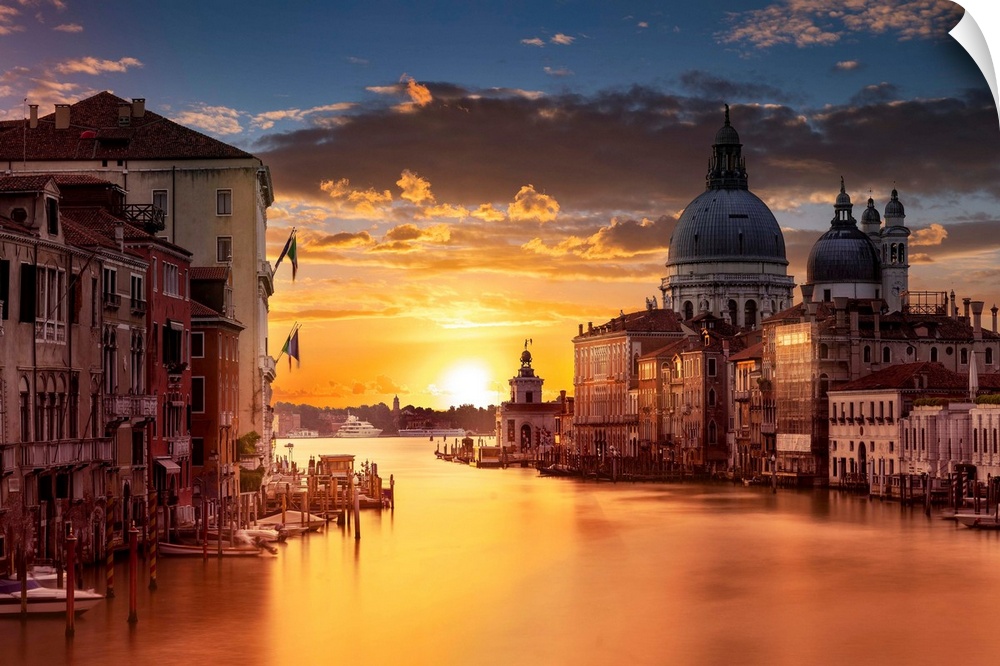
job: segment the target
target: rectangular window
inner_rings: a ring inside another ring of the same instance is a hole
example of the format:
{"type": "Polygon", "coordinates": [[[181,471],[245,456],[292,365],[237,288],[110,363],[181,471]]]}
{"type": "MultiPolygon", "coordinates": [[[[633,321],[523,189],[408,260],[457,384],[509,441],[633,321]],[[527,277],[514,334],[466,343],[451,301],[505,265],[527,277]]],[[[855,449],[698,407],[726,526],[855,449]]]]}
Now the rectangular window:
{"type": "Polygon", "coordinates": [[[136,313],[146,312],[146,304],[143,284],[144,280],[142,275],[131,274],[130,279],[130,302],[131,310],[136,313]]]}
{"type": "Polygon", "coordinates": [[[82,282],[80,273],[73,273],[71,277],[71,282],[68,295],[69,301],[69,309],[70,323],[75,324],[80,324],[80,312],[82,300],[82,282]]]}
{"type": "Polygon", "coordinates": [[[707,371],[709,376],[716,376],[716,359],[710,357],[707,361],[707,371]]]}
{"type": "Polygon", "coordinates": [[[21,268],[19,311],[19,321],[23,323],[29,323],[34,321],[36,305],[35,301],[36,295],[35,285],[36,279],[35,268],[32,264],[22,263],[21,268]]]}
{"type": "Polygon", "coordinates": [[[57,268],[38,266],[35,270],[36,293],[35,304],[35,332],[36,340],[45,341],[63,342],[65,338],[66,315],[67,303],[64,297],[66,289],[65,271],[57,268]]]}
{"type": "Polygon", "coordinates": [[[191,381],[191,408],[193,413],[205,413],[205,377],[192,376],[191,381]]]}
{"type": "Polygon", "coordinates": [[[59,231],[58,218],[59,220],[59,207],[57,199],[46,197],[46,214],[47,230],[50,235],[57,235],[59,231]]]}
{"type": "Polygon", "coordinates": [[[164,189],[152,190],[152,202],[153,206],[167,214],[168,210],[168,192],[164,189]]]}
{"type": "Polygon", "coordinates": [[[219,189],[217,192],[217,215],[224,216],[228,216],[232,215],[232,189],[219,189]]]}
{"type": "MultiPolygon", "coordinates": [[[[199,437],[192,437],[191,442],[191,464],[194,466],[202,466],[204,463],[204,439],[199,437]]],[[[201,492],[206,493],[204,487],[201,492]]]]}
{"type": "Polygon", "coordinates": [[[507,424],[507,429],[508,433],[507,440],[511,442],[515,441],[515,434],[514,429],[515,421],[512,419],[508,419],[507,424]]]}
{"type": "Polygon", "coordinates": [[[178,266],[164,262],[163,267],[164,271],[163,282],[163,294],[174,296],[179,296],[179,281],[178,266]]]}
{"type": "Polygon", "coordinates": [[[164,364],[169,365],[176,365],[180,363],[182,359],[182,336],[183,328],[180,322],[169,321],[162,329],[162,359],[164,364]]]}
{"type": "Polygon", "coordinates": [[[222,263],[229,262],[232,258],[232,236],[219,236],[217,239],[217,262],[222,263]]]}
{"type": "Polygon", "coordinates": [[[10,264],[9,260],[3,259],[0,262],[0,319],[7,320],[9,316],[9,276],[10,264]]]}
{"type": "Polygon", "coordinates": [[[204,358],[204,332],[192,332],[191,343],[191,354],[192,358],[204,358]]]}

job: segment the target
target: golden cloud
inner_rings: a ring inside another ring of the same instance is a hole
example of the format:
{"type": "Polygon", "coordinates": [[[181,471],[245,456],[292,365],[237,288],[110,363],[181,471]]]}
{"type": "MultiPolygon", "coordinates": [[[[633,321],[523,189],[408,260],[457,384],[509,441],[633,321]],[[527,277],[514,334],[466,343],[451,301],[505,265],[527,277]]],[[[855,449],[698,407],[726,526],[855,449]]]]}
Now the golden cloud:
{"type": "Polygon", "coordinates": [[[508,207],[508,216],[510,220],[515,222],[532,221],[543,223],[555,220],[560,208],[558,202],[552,197],[536,191],[532,184],[521,187],[514,200],[508,207]]]}
{"type": "Polygon", "coordinates": [[[920,229],[913,230],[910,243],[913,246],[936,246],[941,245],[948,235],[947,229],[942,225],[938,223],[932,223],[929,227],[920,229]]]}
{"type": "Polygon", "coordinates": [[[469,211],[461,206],[446,204],[437,205],[423,208],[419,213],[420,217],[427,219],[434,218],[447,218],[462,219],[469,216],[469,211]]]}
{"type": "Polygon", "coordinates": [[[328,194],[339,207],[339,212],[370,217],[380,215],[392,204],[392,195],[387,189],[380,193],[373,188],[362,190],[352,189],[348,178],[338,180],[325,180],[320,183],[320,189],[328,194]]]}
{"type": "Polygon", "coordinates": [[[395,183],[402,191],[401,198],[418,205],[426,203],[434,204],[435,200],[434,196],[431,192],[431,186],[429,181],[419,176],[408,169],[403,169],[400,179],[395,183]]]}
{"type": "Polygon", "coordinates": [[[56,65],[55,70],[60,73],[66,74],[81,73],[95,75],[107,72],[125,72],[132,67],[142,67],[143,63],[134,58],[124,57],[117,61],[103,60],[93,57],[86,57],[75,60],[70,60],[56,65]]]}
{"type": "Polygon", "coordinates": [[[470,215],[475,218],[488,222],[499,222],[506,219],[506,214],[492,205],[493,204],[482,204],[475,210],[470,212],[470,215]]]}
{"type": "Polygon", "coordinates": [[[347,249],[352,248],[360,248],[374,245],[375,241],[367,231],[361,231],[356,233],[342,232],[331,234],[305,234],[303,240],[303,244],[320,248],[328,247],[343,248],[347,249]]]}

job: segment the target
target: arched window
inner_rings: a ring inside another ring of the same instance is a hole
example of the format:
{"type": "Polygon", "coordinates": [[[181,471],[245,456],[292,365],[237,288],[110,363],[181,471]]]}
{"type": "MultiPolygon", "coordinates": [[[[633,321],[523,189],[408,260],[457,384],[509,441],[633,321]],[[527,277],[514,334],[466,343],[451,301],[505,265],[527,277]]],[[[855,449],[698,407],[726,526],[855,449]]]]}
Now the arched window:
{"type": "Polygon", "coordinates": [[[757,323],[757,302],[749,298],[744,307],[744,326],[749,327],[756,327],[757,323]]]}
{"type": "Polygon", "coordinates": [[[867,345],[863,349],[863,363],[871,363],[871,347],[867,345]]]}
{"type": "Polygon", "coordinates": [[[31,408],[30,389],[27,378],[21,377],[19,384],[19,412],[21,441],[26,443],[32,441],[31,434],[31,408]]]}
{"type": "Polygon", "coordinates": [[[730,322],[733,326],[738,325],[738,303],[734,300],[729,300],[727,304],[727,309],[729,314],[730,322]]]}
{"type": "Polygon", "coordinates": [[[716,444],[717,434],[717,430],[716,425],[714,421],[710,421],[708,425],[708,444],[716,444]]]}
{"type": "Polygon", "coordinates": [[[708,406],[716,406],[716,393],[714,389],[710,389],[708,396],[708,406]]]}
{"type": "Polygon", "coordinates": [[[819,359],[825,359],[829,358],[829,346],[825,343],[821,343],[819,349],[819,359]]]}
{"type": "Polygon", "coordinates": [[[937,362],[938,360],[938,351],[936,347],[931,347],[930,352],[930,361],[933,362],[937,362]]]}
{"type": "Polygon", "coordinates": [[[898,263],[905,264],[905,245],[900,243],[898,250],[898,263]]]}
{"type": "Polygon", "coordinates": [[[689,320],[693,318],[694,315],[693,310],[693,305],[691,301],[685,301],[683,308],[683,316],[685,320],[689,320]]]}
{"type": "Polygon", "coordinates": [[[891,363],[891,351],[889,347],[885,346],[882,351],[882,363],[891,363]]]}

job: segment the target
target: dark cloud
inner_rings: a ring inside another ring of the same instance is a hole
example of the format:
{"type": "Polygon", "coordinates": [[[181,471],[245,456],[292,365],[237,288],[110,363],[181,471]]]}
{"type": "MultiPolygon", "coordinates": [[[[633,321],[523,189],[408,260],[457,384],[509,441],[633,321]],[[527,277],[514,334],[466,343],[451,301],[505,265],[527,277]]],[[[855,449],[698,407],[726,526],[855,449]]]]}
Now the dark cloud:
{"type": "Polygon", "coordinates": [[[757,101],[765,101],[786,102],[791,100],[791,96],[786,92],[774,86],[764,83],[740,82],[728,80],[699,70],[690,70],[680,75],[680,83],[682,88],[707,99],[713,98],[727,102],[752,100],[757,101]]]}
{"type": "Polygon", "coordinates": [[[898,86],[886,82],[882,82],[878,84],[872,84],[865,87],[850,99],[850,104],[856,106],[864,106],[887,103],[899,98],[900,91],[898,86]]]}
{"type": "MultiPolygon", "coordinates": [[[[277,191],[283,195],[320,198],[319,182],[346,178],[357,188],[391,189],[406,168],[431,181],[437,200],[473,208],[485,202],[506,202],[528,182],[558,200],[564,212],[587,210],[651,218],[678,211],[702,190],[712,140],[723,119],[717,94],[709,98],[672,95],[641,86],[591,95],[533,96],[512,91],[481,93],[442,83],[426,83],[435,101],[402,113],[392,109],[389,101],[351,111],[345,124],[266,136],[255,150],[271,167],[277,191]]],[[[998,143],[997,111],[985,90],[933,100],[886,101],[893,91],[889,86],[859,92],[854,103],[815,110],[788,105],[734,104],[731,120],[740,133],[752,186],[758,194],[778,196],[829,189],[835,194],[841,173],[857,186],[890,189],[894,181],[902,194],[917,191],[926,196],[983,191],[1000,196],[1000,163],[995,159],[998,143]]],[[[700,86],[709,79],[699,74],[691,79],[700,86]]]]}

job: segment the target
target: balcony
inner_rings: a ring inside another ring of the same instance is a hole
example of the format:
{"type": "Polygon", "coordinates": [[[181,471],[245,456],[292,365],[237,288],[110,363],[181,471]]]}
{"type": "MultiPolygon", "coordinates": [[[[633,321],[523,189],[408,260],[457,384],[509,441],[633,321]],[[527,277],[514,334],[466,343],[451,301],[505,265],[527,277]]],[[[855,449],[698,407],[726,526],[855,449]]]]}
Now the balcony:
{"type": "Polygon", "coordinates": [[[106,292],[102,294],[102,302],[105,309],[110,310],[117,310],[121,304],[121,294],[106,292]]]}
{"type": "Polygon", "coordinates": [[[191,450],[191,440],[189,436],[177,437],[170,437],[166,438],[168,447],[168,452],[171,458],[175,463],[183,459],[190,458],[191,450]]]}
{"type": "Polygon", "coordinates": [[[749,401],[750,397],[750,391],[734,391],[734,400],[738,402],[744,402],[749,401]]]}
{"type": "Polygon", "coordinates": [[[760,429],[762,434],[776,434],[776,424],[770,423],[762,423],[760,429]]]}
{"type": "Polygon", "coordinates": [[[146,231],[151,234],[155,234],[165,229],[165,214],[163,210],[151,204],[126,204],[114,212],[125,217],[132,223],[137,226],[141,226],[146,231]]]}
{"type": "Polygon", "coordinates": [[[220,412],[219,419],[219,427],[228,428],[232,426],[233,422],[233,412],[220,412]]]}
{"type": "Polygon", "coordinates": [[[263,355],[260,360],[260,368],[265,380],[272,381],[276,378],[276,363],[274,359],[268,355],[263,355]]]}
{"type": "Polygon", "coordinates": [[[147,311],[147,304],[145,300],[134,298],[130,298],[130,311],[134,314],[140,315],[144,315],[147,311]]]}
{"type": "Polygon", "coordinates": [[[127,420],[133,418],[147,418],[156,416],[157,399],[156,395],[111,395],[104,397],[104,411],[106,420],[110,421],[117,420],[127,420]]]}
{"type": "MultiPolygon", "coordinates": [[[[113,440],[109,438],[98,438],[100,439],[65,440],[46,442],[34,442],[22,443],[20,450],[20,457],[19,464],[22,468],[33,469],[56,467],[85,466],[95,462],[111,462],[113,458],[113,440]]],[[[5,465],[7,456],[5,451],[5,465]]]]}
{"type": "Polygon", "coordinates": [[[274,294],[273,278],[274,270],[268,261],[264,260],[259,262],[258,275],[258,281],[263,288],[266,296],[269,297],[274,294]]]}

